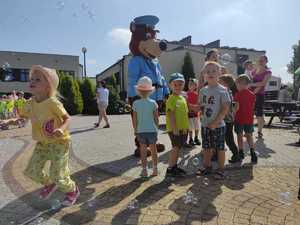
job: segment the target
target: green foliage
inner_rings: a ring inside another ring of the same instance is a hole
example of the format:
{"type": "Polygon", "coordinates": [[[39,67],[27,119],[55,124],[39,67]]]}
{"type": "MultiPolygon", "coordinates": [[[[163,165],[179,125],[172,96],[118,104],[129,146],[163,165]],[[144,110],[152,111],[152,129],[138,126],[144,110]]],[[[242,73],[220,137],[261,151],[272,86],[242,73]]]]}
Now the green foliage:
{"type": "Polygon", "coordinates": [[[110,114],[117,114],[119,113],[120,101],[120,97],[116,88],[110,85],[107,86],[107,87],[109,90],[109,104],[107,109],[107,113],[110,114]]]}
{"type": "Polygon", "coordinates": [[[195,75],[193,65],[192,59],[189,52],[186,52],[184,59],[184,63],[182,67],[182,73],[184,76],[186,82],[185,83],[185,90],[187,90],[188,86],[188,82],[191,78],[195,78],[195,75]]]}
{"type": "Polygon", "coordinates": [[[65,108],[70,115],[80,114],[82,111],[83,107],[83,103],[82,98],[78,84],[73,78],[74,77],[67,75],[59,73],[61,74],[59,75],[60,79],[59,92],[62,97],[62,99],[61,100],[65,108]]]}
{"type": "Polygon", "coordinates": [[[84,78],[82,82],[78,82],[80,83],[80,90],[82,95],[83,101],[83,110],[82,112],[83,114],[96,115],[98,114],[97,103],[95,97],[95,91],[96,87],[95,86],[89,78],[84,78]]]}
{"type": "Polygon", "coordinates": [[[294,79],[293,85],[294,89],[293,96],[294,99],[297,98],[298,90],[300,87],[300,76],[295,75],[294,73],[300,66],[300,39],[297,44],[292,47],[293,49],[293,54],[292,61],[287,65],[289,74],[290,73],[293,74],[293,81],[294,79]]]}

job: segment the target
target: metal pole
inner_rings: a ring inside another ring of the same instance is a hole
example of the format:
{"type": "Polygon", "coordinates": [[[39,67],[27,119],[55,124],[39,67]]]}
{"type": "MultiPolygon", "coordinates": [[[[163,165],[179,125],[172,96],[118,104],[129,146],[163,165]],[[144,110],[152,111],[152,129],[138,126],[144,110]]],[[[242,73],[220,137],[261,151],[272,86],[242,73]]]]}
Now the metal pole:
{"type": "Polygon", "coordinates": [[[84,53],[84,75],[86,79],[86,52],[82,52],[84,53]]]}

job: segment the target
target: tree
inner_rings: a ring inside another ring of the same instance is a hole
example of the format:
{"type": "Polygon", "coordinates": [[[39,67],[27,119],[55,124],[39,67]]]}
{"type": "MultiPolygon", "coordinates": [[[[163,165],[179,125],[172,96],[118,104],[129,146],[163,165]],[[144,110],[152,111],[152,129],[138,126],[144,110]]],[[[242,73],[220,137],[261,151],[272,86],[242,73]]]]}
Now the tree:
{"type": "Polygon", "coordinates": [[[89,78],[85,78],[81,83],[80,81],[80,90],[82,95],[83,101],[83,114],[87,114],[94,115],[98,114],[97,109],[97,103],[95,97],[95,91],[96,87],[93,84],[89,78]]]}
{"type": "Polygon", "coordinates": [[[184,63],[182,67],[182,73],[184,76],[186,82],[185,83],[185,89],[186,91],[188,87],[188,83],[189,79],[194,78],[195,78],[195,76],[193,64],[192,59],[189,52],[186,52],[184,59],[184,63]]]}
{"type": "Polygon", "coordinates": [[[294,45],[293,44],[292,50],[293,48],[293,57],[291,62],[287,65],[289,74],[290,73],[293,74],[293,85],[294,89],[293,96],[294,100],[296,98],[298,93],[298,89],[300,88],[300,76],[295,74],[295,72],[300,66],[300,41],[299,39],[298,44],[294,45]]]}
{"type": "Polygon", "coordinates": [[[115,87],[111,85],[107,85],[107,87],[109,90],[109,104],[107,109],[107,113],[110,114],[117,114],[119,113],[120,101],[120,97],[118,93],[118,91],[115,87]]]}
{"type": "Polygon", "coordinates": [[[82,98],[78,84],[74,80],[72,76],[62,74],[59,76],[60,78],[59,92],[61,96],[61,100],[64,106],[70,115],[73,115],[81,113],[83,108],[83,103],[82,98]]]}

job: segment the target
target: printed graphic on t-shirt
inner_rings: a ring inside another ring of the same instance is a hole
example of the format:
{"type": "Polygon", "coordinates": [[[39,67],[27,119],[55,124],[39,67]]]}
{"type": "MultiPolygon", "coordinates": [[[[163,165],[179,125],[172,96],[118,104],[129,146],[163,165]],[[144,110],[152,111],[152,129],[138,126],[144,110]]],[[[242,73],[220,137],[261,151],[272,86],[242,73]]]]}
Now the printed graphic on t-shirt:
{"type": "Polygon", "coordinates": [[[50,136],[50,134],[51,136],[54,130],[54,119],[52,119],[44,123],[43,129],[46,135],[50,136]]]}
{"type": "MultiPolygon", "coordinates": [[[[204,104],[213,105],[215,104],[215,97],[213,96],[209,96],[208,99],[206,95],[203,95],[203,102],[204,104]]],[[[212,116],[213,112],[212,108],[208,107],[207,106],[205,113],[206,117],[208,117],[208,118],[212,116]]]]}

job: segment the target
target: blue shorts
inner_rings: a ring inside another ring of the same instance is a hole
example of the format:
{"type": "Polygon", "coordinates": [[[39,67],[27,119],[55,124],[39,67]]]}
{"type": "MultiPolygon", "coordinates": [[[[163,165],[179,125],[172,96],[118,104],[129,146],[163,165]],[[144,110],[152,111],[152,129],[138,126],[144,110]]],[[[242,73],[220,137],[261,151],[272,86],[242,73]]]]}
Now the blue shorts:
{"type": "Polygon", "coordinates": [[[208,149],[214,149],[218,151],[224,151],[225,149],[225,137],[226,127],[220,127],[215,129],[211,129],[206,127],[202,127],[201,130],[202,143],[203,149],[207,150],[208,149]]]}
{"type": "Polygon", "coordinates": [[[240,134],[244,133],[242,132],[249,133],[253,133],[254,131],[254,129],[253,124],[243,124],[235,123],[234,126],[235,133],[240,134]]]}
{"type": "Polygon", "coordinates": [[[154,132],[149,133],[151,132],[147,133],[137,133],[137,138],[140,144],[147,144],[145,145],[152,144],[156,144],[157,140],[157,134],[158,133],[154,132]]]}

